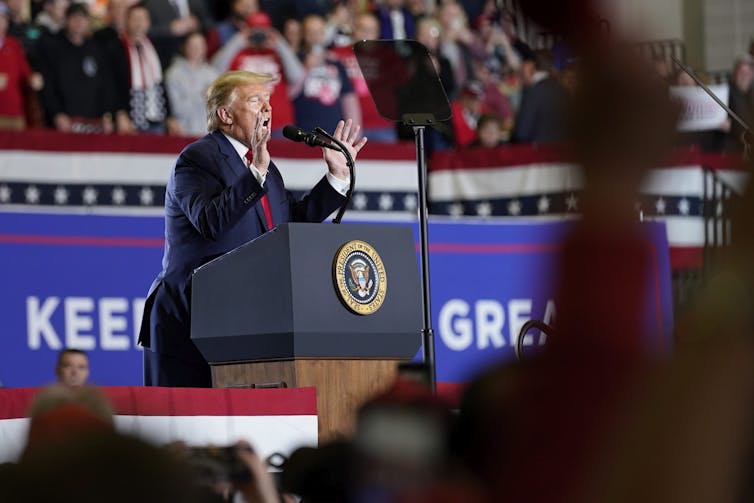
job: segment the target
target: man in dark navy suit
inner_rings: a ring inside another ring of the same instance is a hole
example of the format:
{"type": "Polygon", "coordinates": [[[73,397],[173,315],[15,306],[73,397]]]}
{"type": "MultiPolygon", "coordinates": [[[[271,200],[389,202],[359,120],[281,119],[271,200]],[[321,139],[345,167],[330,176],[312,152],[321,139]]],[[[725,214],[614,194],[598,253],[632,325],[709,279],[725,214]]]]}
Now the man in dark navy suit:
{"type": "Polygon", "coordinates": [[[524,55],[521,68],[521,72],[524,88],[521,95],[521,99],[512,134],[512,141],[519,143],[533,143],[542,144],[562,142],[566,140],[566,108],[568,96],[560,84],[552,74],[553,67],[551,54],[544,50],[539,50],[524,55]]]}
{"type": "MultiPolygon", "coordinates": [[[[269,101],[272,75],[238,71],[223,74],[209,88],[207,98],[208,135],[187,146],[179,155],[167,184],[165,200],[166,240],[161,272],[151,287],[145,306],[139,340],[144,349],[144,385],[171,386],[212,387],[210,368],[190,338],[191,275],[195,268],[261,235],[274,225],[291,221],[321,222],[342,204],[349,184],[349,173],[345,158],[340,152],[323,148],[328,172],[301,201],[296,201],[285,188],[280,172],[271,161],[267,146],[270,138],[272,111],[269,101]]],[[[340,120],[332,136],[344,143],[354,158],[366,142],[366,137],[356,142],[360,127],[340,120]]]]}

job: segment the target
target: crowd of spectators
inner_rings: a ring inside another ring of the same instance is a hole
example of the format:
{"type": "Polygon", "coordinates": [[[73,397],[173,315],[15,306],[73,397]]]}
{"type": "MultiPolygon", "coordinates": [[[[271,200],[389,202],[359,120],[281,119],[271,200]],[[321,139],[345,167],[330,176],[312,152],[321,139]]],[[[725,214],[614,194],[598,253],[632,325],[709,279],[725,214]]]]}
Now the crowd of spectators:
{"type": "MultiPolygon", "coordinates": [[[[564,108],[570,90],[577,84],[576,59],[559,43],[547,50],[533,50],[521,36],[516,22],[522,18],[491,0],[29,0],[0,0],[0,104],[0,128],[50,127],[64,132],[145,133],[196,136],[204,134],[206,120],[202,94],[213,78],[224,71],[238,69],[270,73],[277,77],[272,97],[275,137],[290,122],[309,130],[317,125],[330,130],[341,117],[363,123],[364,133],[375,141],[411,140],[411,130],[397,128],[378,114],[351,47],[358,39],[416,39],[428,48],[453,109],[453,119],[437,126],[431,144],[439,148],[478,145],[477,127],[482,116],[496,117],[500,143],[551,143],[565,140],[564,108]]],[[[738,60],[732,74],[730,104],[742,117],[754,115],[754,86],[744,74],[752,68],[751,60],[738,60]]],[[[741,133],[737,124],[729,124],[731,138],[741,133]]]]}
{"type": "MultiPolygon", "coordinates": [[[[359,411],[354,434],[316,448],[300,447],[283,464],[278,486],[260,458],[243,443],[232,448],[245,469],[245,477],[199,488],[195,452],[185,446],[157,447],[114,432],[112,414],[90,389],[73,383],[43,392],[32,407],[28,442],[19,462],[0,465],[0,500],[4,502],[69,501],[215,501],[235,490],[241,494],[235,501],[278,503],[299,496],[303,502],[572,502],[670,501],[727,502],[751,501],[754,490],[751,471],[754,449],[754,346],[750,300],[754,283],[753,193],[744,193],[732,216],[739,235],[711,269],[693,307],[677,318],[673,350],[659,351],[650,341],[657,337],[653,330],[645,331],[644,304],[653,284],[657,258],[632,208],[645,174],[669,154],[680,110],[645,62],[621,47],[594,50],[582,62],[582,77],[573,90],[579,113],[572,116],[572,151],[583,167],[582,214],[557,248],[557,270],[551,279],[558,312],[556,331],[546,344],[515,362],[493,362],[467,385],[456,413],[418,382],[398,380],[392,388],[368,401],[359,411]]],[[[529,79],[541,83],[549,79],[533,61],[529,79]]],[[[494,124],[482,114],[479,122],[494,124]]]]}

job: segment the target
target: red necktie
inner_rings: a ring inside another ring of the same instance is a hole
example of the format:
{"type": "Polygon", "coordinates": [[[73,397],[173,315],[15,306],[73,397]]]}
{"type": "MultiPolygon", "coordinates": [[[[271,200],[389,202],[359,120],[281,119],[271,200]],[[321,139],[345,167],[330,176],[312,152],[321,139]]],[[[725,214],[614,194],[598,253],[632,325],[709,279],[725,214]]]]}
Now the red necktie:
{"type": "MultiPolygon", "coordinates": [[[[273,228],[273,220],[267,194],[264,194],[260,200],[262,205],[266,220],[268,230],[273,228]]],[[[253,152],[249,149],[246,154],[246,158],[248,161],[250,167],[253,161],[253,152]]]]}

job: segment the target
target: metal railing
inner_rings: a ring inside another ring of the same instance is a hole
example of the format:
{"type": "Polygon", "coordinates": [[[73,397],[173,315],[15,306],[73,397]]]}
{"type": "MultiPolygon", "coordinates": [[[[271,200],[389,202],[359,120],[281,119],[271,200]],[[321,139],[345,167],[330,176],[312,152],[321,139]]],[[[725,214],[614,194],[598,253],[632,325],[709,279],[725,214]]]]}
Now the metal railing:
{"type": "Polygon", "coordinates": [[[721,256],[732,243],[735,237],[734,233],[735,229],[732,218],[732,207],[740,196],[716,171],[707,167],[702,167],[702,217],[704,237],[701,268],[686,269],[675,271],[673,275],[673,300],[676,312],[681,311],[690,305],[697,293],[714,272],[720,262],[721,256]]]}

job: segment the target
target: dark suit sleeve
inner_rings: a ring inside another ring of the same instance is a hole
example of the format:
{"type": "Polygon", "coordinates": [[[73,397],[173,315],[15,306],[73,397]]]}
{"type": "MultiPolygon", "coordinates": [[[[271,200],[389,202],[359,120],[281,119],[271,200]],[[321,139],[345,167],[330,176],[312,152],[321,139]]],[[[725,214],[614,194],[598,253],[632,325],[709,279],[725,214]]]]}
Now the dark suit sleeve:
{"type": "Polygon", "coordinates": [[[284,183],[281,174],[275,165],[271,162],[267,178],[267,186],[283,187],[288,214],[286,220],[293,222],[307,222],[316,223],[321,222],[340,207],[346,197],[334,189],[327,180],[326,176],[322,177],[309,193],[300,200],[296,200],[292,192],[284,189],[284,183]]]}
{"type": "Polygon", "coordinates": [[[223,169],[233,172],[229,166],[224,166],[227,161],[222,157],[205,153],[196,149],[184,151],[176,162],[173,181],[175,197],[179,206],[202,237],[206,239],[215,240],[222,238],[227,229],[233,226],[262,196],[265,192],[248,169],[243,174],[226,186],[219,174],[223,169]]]}
{"type": "Polygon", "coordinates": [[[62,42],[54,39],[55,35],[43,35],[38,44],[40,57],[38,61],[39,69],[43,76],[44,80],[44,86],[40,93],[41,99],[47,119],[50,125],[54,125],[54,116],[60,113],[67,113],[63,105],[63,101],[60,90],[60,81],[58,73],[58,69],[55,63],[62,59],[59,53],[58,48],[62,42]]]}
{"type": "Polygon", "coordinates": [[[528,143],[533,141],[535,127],[539,110],[540,102],[539,95],[535,93],[535,89],[530,87],[523,90],[518,114],[515,119],[514,130],[512,136],[514,142],[523,143],[528,143]]]}
{"type": "Polygon", "coordinates": [[[110,58],[114,77],[114,86],[113,91],[115,98],[114,106],[116,111],[130,112],[130,97],[131,79],[128,55],[126,49],[120,40],[116,38],[108,49],[108,58],[110,58]]]}
{"type": "Polygon", "coordinates": [[[550,143],[563,141],[566,137],[565,110],[567,95],[561,86],[550,76],[532,86],[524,89],[513,133],[513,141],[523,143],[550,143]]]}
{"type": "MultiPolygon", "coordinates": [[[[300,201],[291,205],[291,220],[297,222],[321,222],[329,215],[340,207],[345,197],[333,188],[324,176],[305,197],[300,201]]],[[[289,198],[293,199],[289,194],[289,198]]]]}
{"type": "Polygon", "coordinates": [[[100,115],[107,113],[114,114],[118,109],[117,105],[118,101],[117,93],[115,90],[118,84],[115,78],[112,67],[112,63],[107,56],[107,54],[98,47],[94,46],[92,51],[96,56],[100,70],[100,115]]]}

